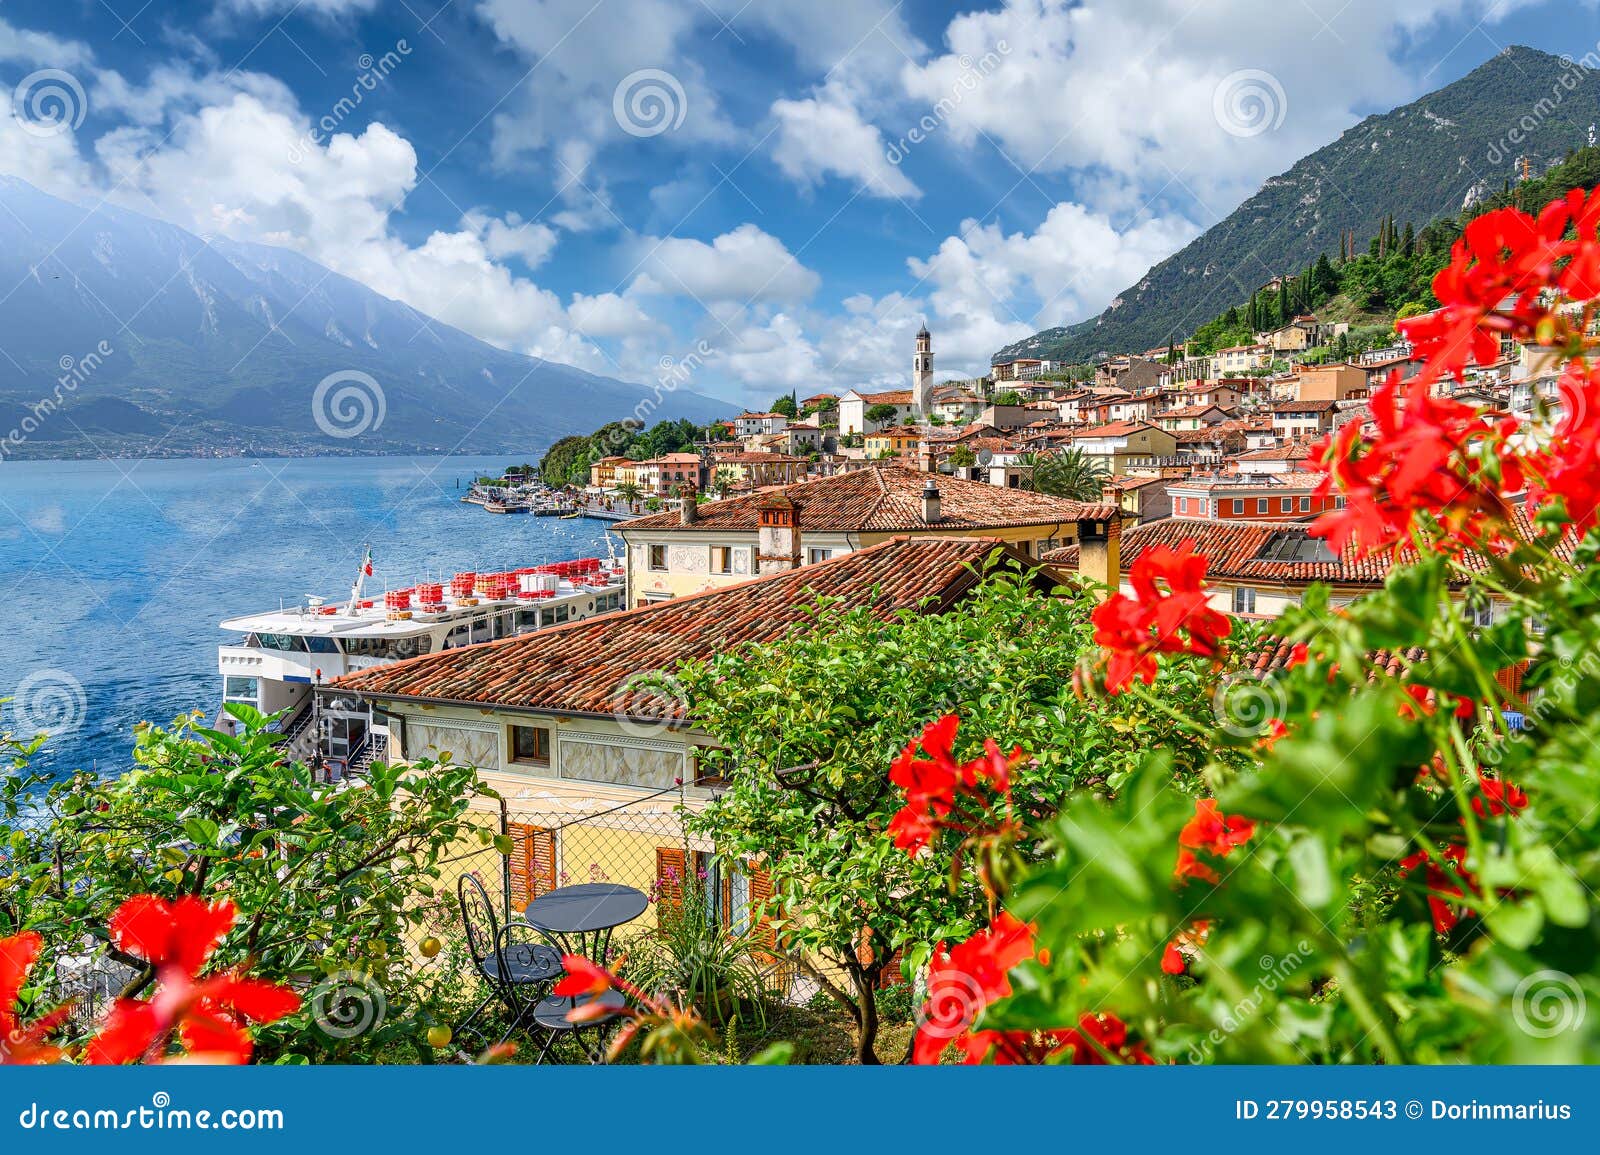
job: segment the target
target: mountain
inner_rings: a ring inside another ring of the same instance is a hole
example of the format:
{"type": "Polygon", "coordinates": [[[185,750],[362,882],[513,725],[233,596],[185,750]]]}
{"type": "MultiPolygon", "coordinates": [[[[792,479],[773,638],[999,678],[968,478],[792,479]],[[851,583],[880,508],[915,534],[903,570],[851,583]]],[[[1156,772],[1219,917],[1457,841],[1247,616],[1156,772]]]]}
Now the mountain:
{"type": "Polygon", "coordinates": [[[1419,227],[1441,216],[1451,216],[1513,179],[1519,156],[1538,174],[1587,141],[1590,126],[1600,120],[1600,73],[1526,47],[1511,47],[1447,87],[1388,113],[1369,117],[1266,183],[1233,213],[1123,291],[1100,316],[1075,325],[1049,329],[999,351],[995,358],[1023,356],[1078,362],[1102,352],[1141,352],[1183,337],[1280,274],[1297,273],[1322,252],[1338,257],[1341,232],[1352,229],[1360,244],[1377,233],[1386,215],[1419,227]]]}
{"type": "Polygon", "coordinates": [[[287,249],[215,239],[209,242],[180,228],[113,205],[80,208],[14,178],[0,176],[0,457],[157,453],[165,455],[250,451],[270,453],[515,452],[528,459],[556,440],[641,411],[647,421],[684,417],[700,422],[727,414],[729,404],[681,388],[655,399],[656,390],[493,347],[287,249]]]}

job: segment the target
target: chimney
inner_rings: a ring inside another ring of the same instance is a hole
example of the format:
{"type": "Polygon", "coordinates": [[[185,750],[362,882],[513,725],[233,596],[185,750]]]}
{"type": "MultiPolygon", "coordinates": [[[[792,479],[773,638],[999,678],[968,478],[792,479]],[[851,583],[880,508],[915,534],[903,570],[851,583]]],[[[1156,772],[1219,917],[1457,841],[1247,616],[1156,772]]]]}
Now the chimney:
{"type": "Polygon", "coordinates": [[[927,524],[933,524],[941,521],[941,493],[934,478],[930,476],[927,480],[922,492],[922,521],[927,524]]]}
{"type": "Polygon", "coordinates": [[[784,495],[781,490],[772,492],[762,499],[758,507],[758,522],[757,573],[762,576],[789,571],[799,567],[801,558],[801,532],[799,524],[800,506],[784,495]]]}
{"type": "Polygon", "coordinates": [[[697,499],[691,492],[680,499],[680,525],[685,526],[692,526],[696,523],[697,515],[697,499]]]}
{"type": "Polygon", "coordinates": [[[1077,534],[1079,546],[1078,573],[1083,577],[1106,587],[1108,594],[1118,591],[1120,584],[1120,541],[1121,517],[1117,512],[1102,508],[1093,512],[1108,514],[1104,517],[1087,517],[1077,520],[1077,534]]]}

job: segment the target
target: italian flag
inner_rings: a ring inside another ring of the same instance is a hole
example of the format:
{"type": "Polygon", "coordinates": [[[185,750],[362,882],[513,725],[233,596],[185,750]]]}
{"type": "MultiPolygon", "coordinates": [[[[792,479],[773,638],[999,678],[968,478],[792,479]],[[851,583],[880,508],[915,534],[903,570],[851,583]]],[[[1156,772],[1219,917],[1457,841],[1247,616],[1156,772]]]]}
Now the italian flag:
{"type": "Polygon", "coordinates": [[[373,575],[373,562],[370,547],[366,547],[364,558],[362,565],[362,571],[363,575],[369,577],[373,575]]]}

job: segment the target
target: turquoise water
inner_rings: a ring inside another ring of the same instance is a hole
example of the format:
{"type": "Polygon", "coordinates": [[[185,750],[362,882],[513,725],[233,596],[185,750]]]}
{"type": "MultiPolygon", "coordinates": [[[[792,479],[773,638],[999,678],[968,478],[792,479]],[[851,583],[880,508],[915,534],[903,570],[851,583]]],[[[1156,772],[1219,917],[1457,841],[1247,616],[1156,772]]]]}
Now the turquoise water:
{"type": "Polygon", "coordinates": [[[368,589],[407,585],[430,572],[507,568],[606,553],[603,522],[493,515],[458,501],[472,477],[504,467],[505,458],[411,458],[406,457],[190,461],[0,462],[0,699],[0,729],[49,728],[53,738],[39,765],[59,772],[80,767],[114,771],[127,764],[130,728],[141,719],[162,723],[192,708],[214,713],[220,695],[215,648],[230,636],[216,627],[225,618],[298,602],[307,592],[336,598],[347,594],[365,544],[372,547],[375,572],[368,589]]]}

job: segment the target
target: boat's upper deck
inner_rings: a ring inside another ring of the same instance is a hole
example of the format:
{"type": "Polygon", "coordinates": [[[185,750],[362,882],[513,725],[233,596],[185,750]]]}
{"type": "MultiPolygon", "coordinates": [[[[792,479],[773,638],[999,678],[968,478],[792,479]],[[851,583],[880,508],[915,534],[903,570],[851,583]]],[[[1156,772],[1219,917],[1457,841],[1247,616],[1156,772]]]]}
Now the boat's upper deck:
{"type": "Polygon", "coordinates": [[[353,610],[348,599],[338,601],[309,598],[302,604],[223,620],[219,628],[237,633],[335,638],[346,637],[398,638],[432,633],[441,625],[473,621],[511,610],[553,607],[623,588],[626,568],[593,558],[497,573],[459,572],[447,582],[425,583],[357,599],[353,610]]]}

